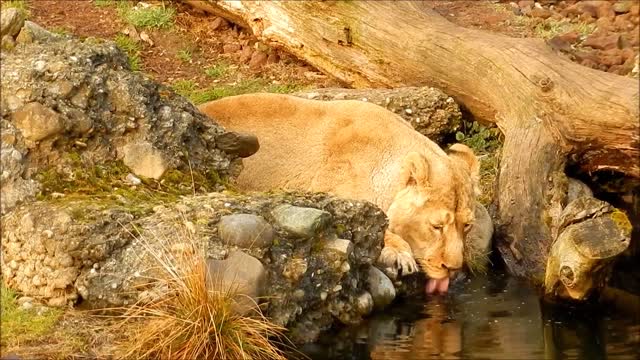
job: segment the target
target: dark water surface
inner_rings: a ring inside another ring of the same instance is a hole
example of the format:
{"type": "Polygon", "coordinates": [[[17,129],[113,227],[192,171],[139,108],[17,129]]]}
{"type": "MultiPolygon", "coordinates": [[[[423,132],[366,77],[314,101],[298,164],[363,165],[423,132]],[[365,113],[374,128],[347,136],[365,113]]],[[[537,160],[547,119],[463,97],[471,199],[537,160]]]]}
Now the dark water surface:
{"type": "Polygon", "coordinates": [[[582,308],[551,306],[540,301],[537,292],[526,282],[499,274],[489,278],[479,277],[467,280],[453,286],[449,295],[396,304],[384,314],[373,315],[366,323],[325,336],[318,343],[307,345],[301,350],[312,359],[512,359],[516,360],[533,359],[640,359],[640,324],[637,315],[623,314],[603,306],[582,308]]]}

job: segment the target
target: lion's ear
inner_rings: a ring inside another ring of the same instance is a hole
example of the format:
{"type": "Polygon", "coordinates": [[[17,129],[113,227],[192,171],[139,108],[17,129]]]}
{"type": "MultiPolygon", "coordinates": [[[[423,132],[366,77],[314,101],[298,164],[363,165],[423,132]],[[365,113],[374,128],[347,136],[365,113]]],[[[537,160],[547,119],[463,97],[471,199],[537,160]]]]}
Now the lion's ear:
{"type": "Polygon", "coordinates": [[[478,187],[480,164],[478,159],[471,148],[465,145],[460,143],[456,143],[449,147],[448,151],[448,155],[455,160],[459,160],[459,163],[463,164],[467,168],[469,172],[475,188],[476,192],[479,191],[478,187]]]}
{"type": "Polygon", "coordinates": [[[416,152],[411,152],[404,158],[400,178],[402,185],[407,186],[428,186],[429,163],[426,157],[416,152]]]}

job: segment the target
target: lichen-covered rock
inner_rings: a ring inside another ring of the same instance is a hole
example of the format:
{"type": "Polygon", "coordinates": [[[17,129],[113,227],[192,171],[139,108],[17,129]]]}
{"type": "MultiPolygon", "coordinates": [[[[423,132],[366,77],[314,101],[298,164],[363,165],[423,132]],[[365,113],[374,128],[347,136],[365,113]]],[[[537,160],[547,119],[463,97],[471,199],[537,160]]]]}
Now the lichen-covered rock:
{"type": "Polygon", "coordinates": [[[30,43],[35,41],[44,42],[53,40],[61,36],[60,35],[52,33],[43,28],[37,24],[30,21],[25,21],[23,26],[16,38],[16,43],[30,43]]]}
{"type": "Polygon", "coordinates": [[[83,306],[94,308],[126,305],[162,293],[159,289],[149,288],[148,281],[157,265],[150,254],[171,244],[169,251],[179,252],[189,248],[186,244],[191,240],[205,247],[209,261],[228,261],[230,254],[239,251],[258,260],[265,268],[266,278],[259,291],[253,291],[252,296],[265,295],[265,312],[273,321],[290,329],[290,337],[297,342],[313,341],[321,331],[338,321],[345,324],[357,323],[372,310],[373,304],[368,286],[369,269],[379,256],[387,223],[384,213],[371,203],[341,199],[324,194],[287,193],[262,195],[237,195],[212,193],[201,196],[187,196],[176,202],[153,206],[151,211],[140,211],[141,205],[110,199],[107,204],[91,196],[65,197],[22,205],[2,218],[2,257],[3,279],[8,286],[18,289],[26,296],[39,297],[53,306],[82,301],[83,306]],[[222,239],[220,220],[246,213],[263,219],[274,231],[274,239],[268,242],[232,244],[222,239]],[[279,222],[287,222],[277,210],[284,206],[316,211],[324,220],[320,231],[301,238],[296,229],[280,226],[279,222]],[[281,217],[277,222],[274,213],[281,217]]]}
{"type": "MultiPolygon", "coordinates": [[[[130,72],[125,55],[111,42],[89,38],[83,41],[70,37],[56,36],[48,37],[39,26],[31,23],[3,26],[3,32],[15,34],[21,30],[36,40],[46,37],[47,41],[37,41],[18,44],[12,52],[1,52],[2,66],[0,70],[2,98],[0,102],[1,132],[9,131],[12,135],[11,144],[2,143],[3,154],[21,153],[22,158],[3,156],[2,168],[10,173],[3,175],[2,185],[1,210],[4,215],[20,202],[32,199],[37,195],[48,197],[54,192],[63,193],[70,192],[65,186],[86,170],[120,161],[137,176],[157,180],[161,183],[170,175],[170,182],[183,175],[187,187],[192,188],[191,177],[205,180],[195,183],[196,190],[213,191],[223,189],[225,179],[232,180],[241,170],[241,159],[236,155],[230,155],[218,146],[216,139],[227,132],[198,111],[191,103],[168,88],[154,82],[142,74],[130,72]]],[[[113,175],[113,171],[99,170],[98,177],[113,175]]],[[[111,185],[109,181],[105,181],[104,191],[111,185]]],[[[3,24],[8,15],[3,11],[3,24]]],[[[100,179],[90,179],[95,184],[100,179]]]]}
{"type": "Polygon", "coordinates": [[[439,144],[443,144],[447,136],[455,133],[460,128],[462,115],[459,108],[454,99],[437,89],[429,87],[404,87],[391,89],[350,89],[334,88],[316,89],[297,93],[293,95],[318,100],[358,100],[370,102],[383,107],[397,114],[406,120],[419,132],[439,144]]]}
{"type": "Polygon", "coordinates": [[[23,25],[25,21],[25,12],[15,8],[9,8],[4,10],[0,14],[0,37],[7,35],[14,37],[18,34],[23,25]]]}

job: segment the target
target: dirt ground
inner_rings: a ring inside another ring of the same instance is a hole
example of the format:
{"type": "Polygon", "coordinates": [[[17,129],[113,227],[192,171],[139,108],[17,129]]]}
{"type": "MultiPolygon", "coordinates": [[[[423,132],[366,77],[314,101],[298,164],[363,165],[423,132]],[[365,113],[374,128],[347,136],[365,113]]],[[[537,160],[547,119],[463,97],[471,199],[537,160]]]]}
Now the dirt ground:
{"type": "MultiPolygon", "coordinates": [[[[142,38],[143,31],[151,41],[135,39],[140,61],[139,70],[158,81],[175,88],[178,84],[195,89],[231,88],[241,86],[248,91],[271,89],[275,86],[284,91],[306,88],[341,86],[339,82],[323,74],[306,64],[279,50],[269,48],[233,24],[175,1],[151,1],[147,3],[174,7],[176,11],[173,25],[165,29],[132,29],[142,38]]],[[[428,4],[442,16],[461,26],[500,33],[514,37],[536,37],[545,39],[551,46],[569,59],[590,67],[623,75],[630,74],[638,55],[638,9],[637,0],[625,9],[626,1],[609,1],[610,5],[595,8],[584,6],[574,0],[557,1],[457,1],[432,1],[428,4]],[[603,42],[612,37],[617,41],[603,42]]],[[[125,36],[133,38],[131,26],[124,21],[116,4],[107,0],[24,0],[29,12],[29,19],[52,31],[71,34],[82,37],[94,37],[113,40],[125,36]]],[[[2,357],[14,352],[27,359],[44,353],[48,357],[59,355],[63,357],[94,357],[108,346],[109,338],[97,335],[91,328],[92,324],[78,311],[67,311],[52,333],[35,342],[23,344],[19,348],[3,349],[2,357]],[[68,336],[75,342],[65,343],[68,336]]],[[[10,1],[2,0],[3,7],[10,1]]]]}

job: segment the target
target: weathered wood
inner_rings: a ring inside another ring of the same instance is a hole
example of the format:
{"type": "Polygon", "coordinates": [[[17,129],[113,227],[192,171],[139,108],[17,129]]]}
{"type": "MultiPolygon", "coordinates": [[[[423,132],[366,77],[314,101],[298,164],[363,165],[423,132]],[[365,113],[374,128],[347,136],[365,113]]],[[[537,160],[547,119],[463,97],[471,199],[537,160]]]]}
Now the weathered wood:
{"type": "Polygon", "coordinates": [[[480,120],[496,123],[505,136],[498,187],[496,230],[498,246],[511,272],[539,280],[543,278],[547,255],[553,240],[550,227],[545,220],[554,209],[555,174],[563,172],[568,158],[586,171],[613,170],[636,178],[640,177],[638,88],[636,80],[590,69],[569,61],[556,54],[540,39],[516,39],[483,31],[460,28],[427,8],[422,2],[364,1],[185,1],[209,8],[215,13],[248,28],[262,41],[285,50],[356,88],[372,87],[433,86],[452,96],[480,120]]]}

